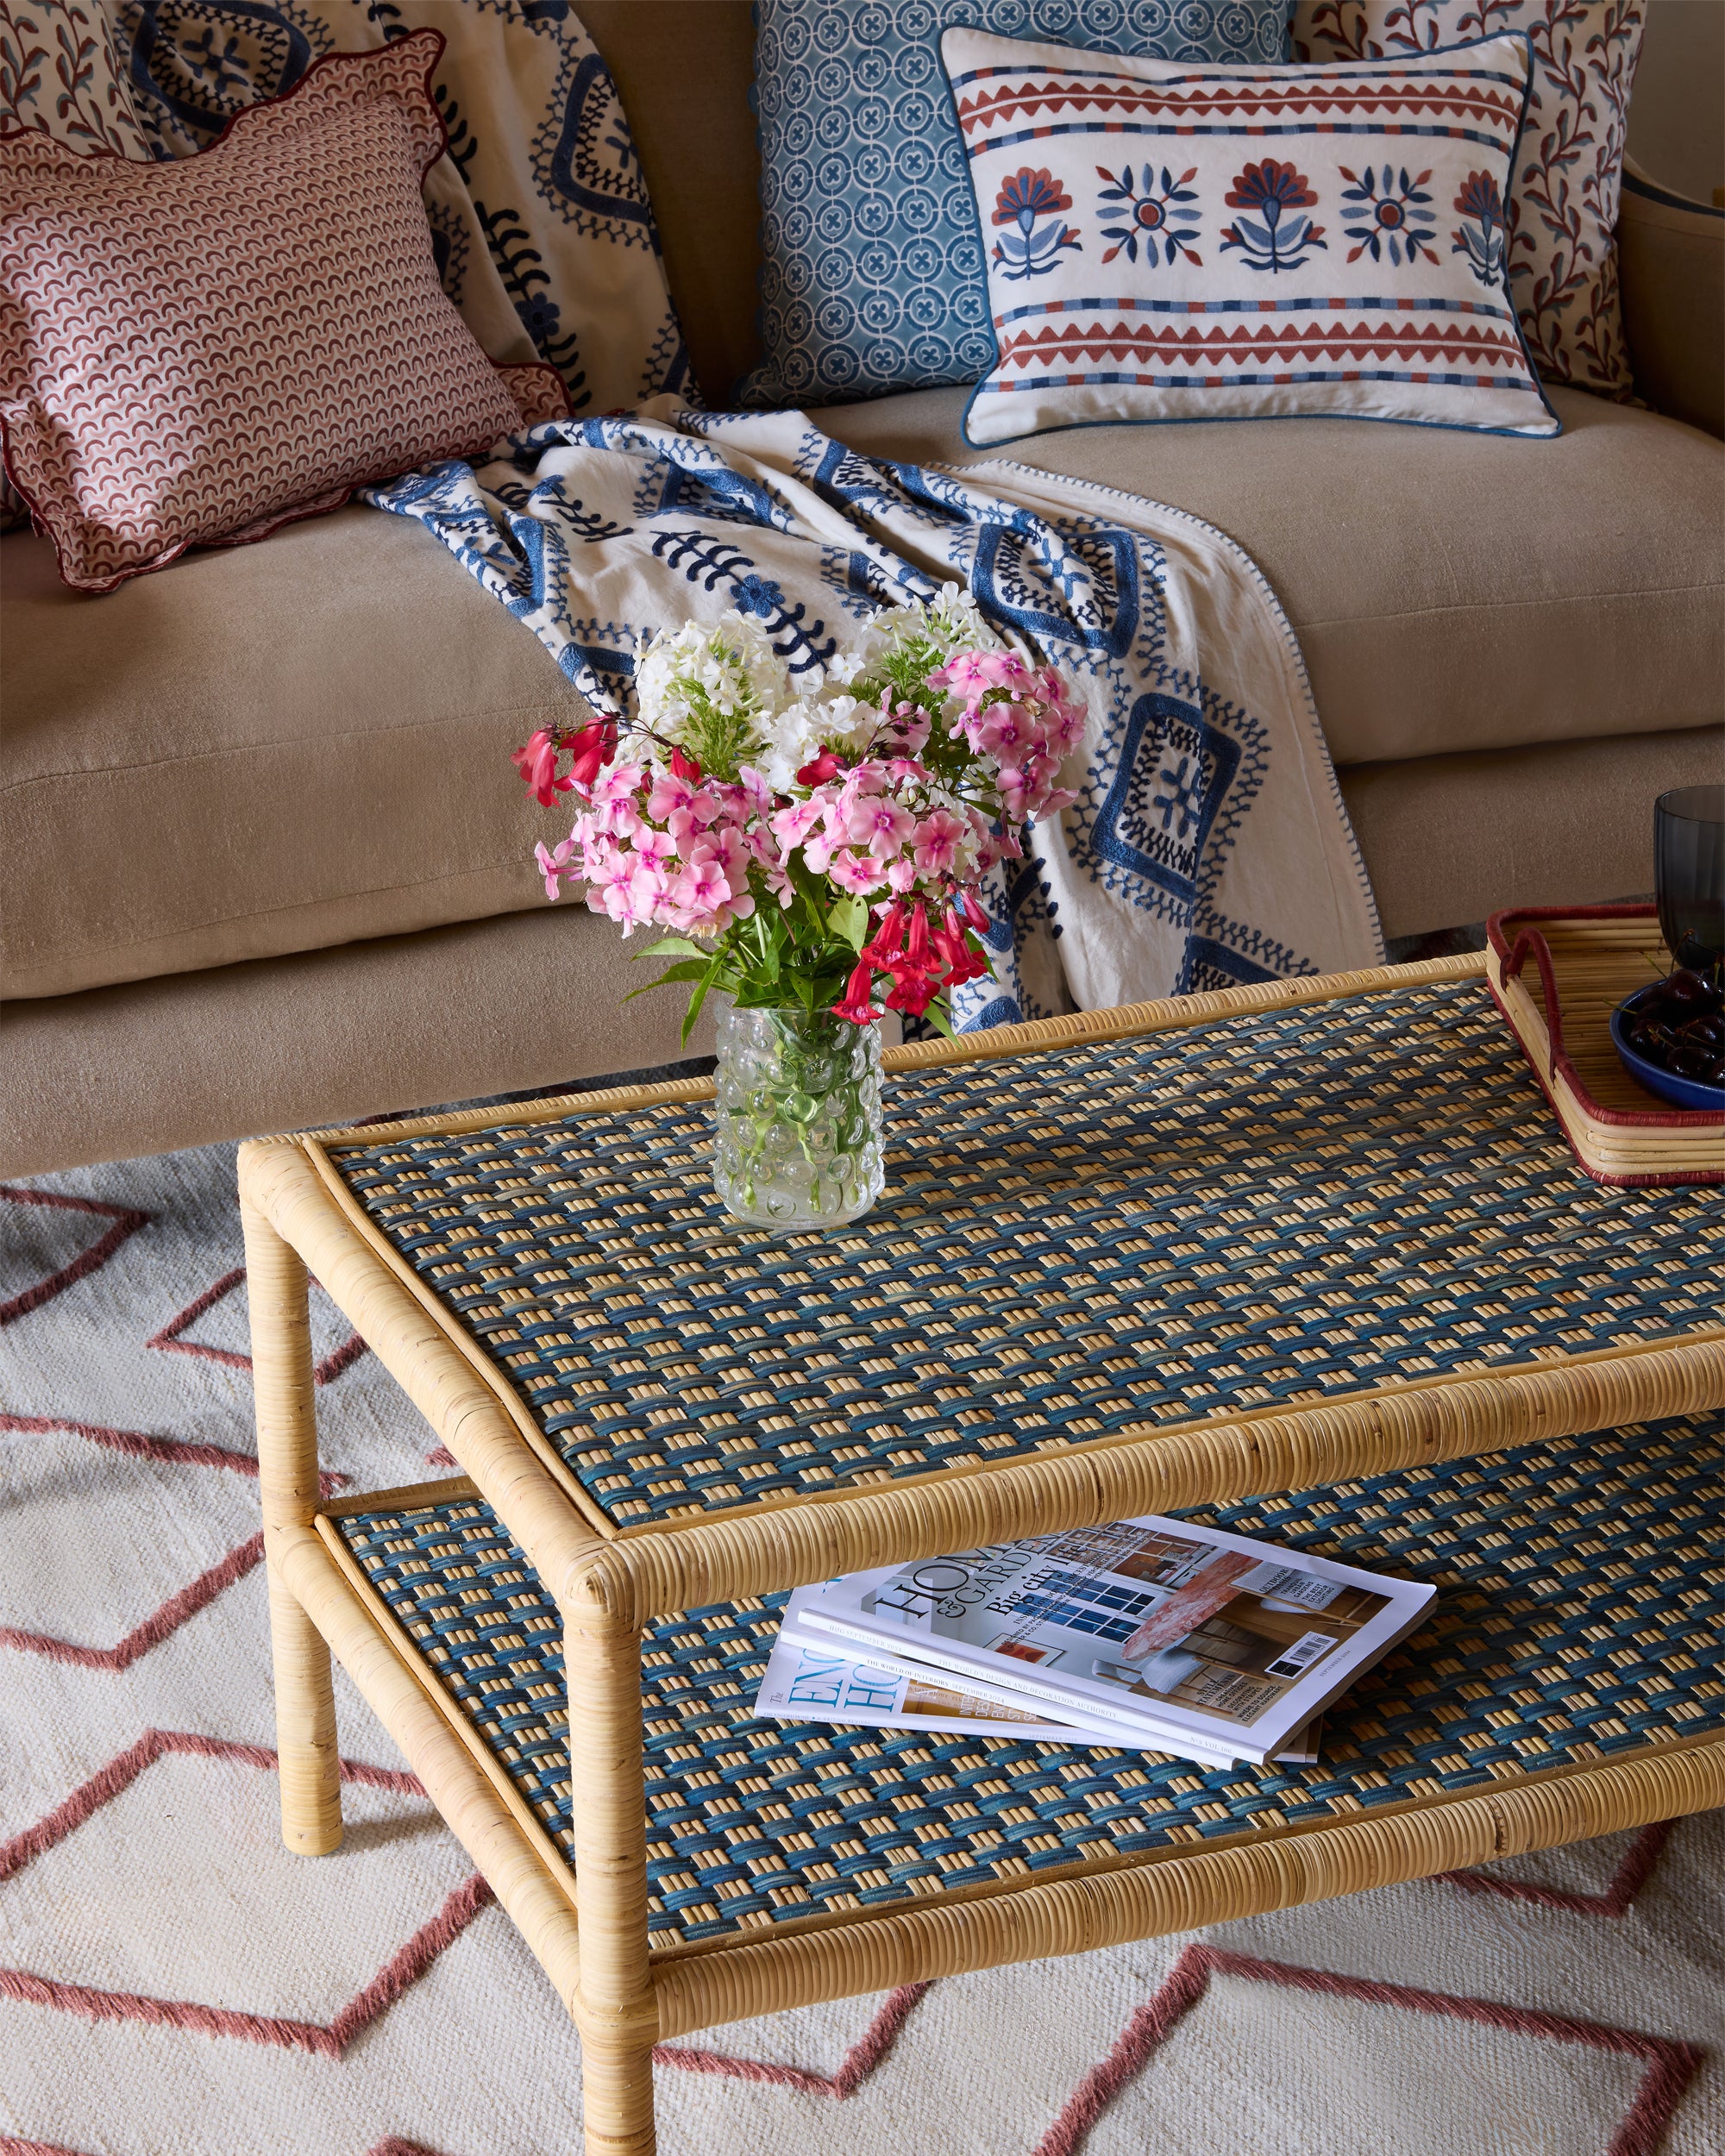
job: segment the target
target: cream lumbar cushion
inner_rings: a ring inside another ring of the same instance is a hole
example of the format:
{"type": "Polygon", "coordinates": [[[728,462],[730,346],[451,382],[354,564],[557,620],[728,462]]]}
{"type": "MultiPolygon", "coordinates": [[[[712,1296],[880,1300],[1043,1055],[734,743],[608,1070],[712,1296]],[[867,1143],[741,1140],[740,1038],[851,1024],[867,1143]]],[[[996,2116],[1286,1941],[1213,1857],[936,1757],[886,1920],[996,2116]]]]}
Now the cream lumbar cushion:
{"type": "Polygon", "coordinates": [[[1531,366],[1506,283],[1504,211],[1531,69],[1527,38],[1506,35],[1409,60],[1335,66],[1205,66],[1124,59],[952,30],[941,41],[987,251],[995,360],[970,398],[964,431],[979,447],[1076,424],[1327,414],[1542,436],[1560,430],[1531,366]]]}

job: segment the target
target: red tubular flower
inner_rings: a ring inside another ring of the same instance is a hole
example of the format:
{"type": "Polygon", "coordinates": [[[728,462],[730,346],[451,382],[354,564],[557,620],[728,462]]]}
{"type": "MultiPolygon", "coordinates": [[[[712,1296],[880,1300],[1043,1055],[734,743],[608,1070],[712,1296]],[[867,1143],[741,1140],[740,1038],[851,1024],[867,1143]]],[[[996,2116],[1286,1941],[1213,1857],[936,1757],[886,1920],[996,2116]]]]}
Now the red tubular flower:
{"type": "Polygon", "coordinates": [[[575,782],[573,776],[557,776],[556,763],[562,743],[561,737],[545,728],[538,729],[525,744],[511,753],[511,759],[525,784],[541,805],[553,805],[557,793],[571,791],[575,782]]]}
{"type": "Polygon", "coordinates": [[[600,771],[613,759],[618,748],[618,730],[615,721],[595,721],[577,733],[569,743],[574,756],[568,779],[556,782],[563,787],[574,787],[585,792],[597,779],[600,771]]]}
{"type": "Polygon", "coordinates": [[[826,782],[842,774],[844,767],[833,749],[826,747],[815,758],[797,771],[796,779],[799,784],[812,787],[826,782]]]}
{"type": "Polygon", "coordinates": [[[960,893],[960,899],[967,923],[973,931],[981,936],[985,935],[991,924],[988,916],[982,910],[970,893],[967,891],[960,893]]]}
{"type": "Polygon", "coordinates": [[[932,942],[940,962],[947,968],[944,986],[950,989],[986,975],[989,969],[988,962],[970,948],[964,928],[952,906],[948,906],[944,926],[932,932],[932,942]]]}
{"type": "Polygon", "coordinates": [[[905,908],[901,901],[894,900],[886,912],[871,942],[863,946],[859,956],[882,970],[891,970],[900,950],[905,908]]]}
{"type": "Polygon", "coordinates": [[[703,776],[701,767],[696,760],[689,756],[679,747],[673,747],[670,768],[675,776],[692,785],[699,783],[703,776]]]}
{"type": "Polygon", "coordinates": [[[894,986],[886,999],[886,1007],[913,1016],[922,1016],[939,988],[939,976],[932,970],[920,970],[901,961],[894,975],[894,986]]]}
{"type": "Polygon", "coordinates": [[[841,1001],[831,1007],[833,1014],[860,1025],[878,1019],[883,1013],[873,1006],[870,1000],[873,968],[867,957],[862,957],[851,975],[841,1001]]]}

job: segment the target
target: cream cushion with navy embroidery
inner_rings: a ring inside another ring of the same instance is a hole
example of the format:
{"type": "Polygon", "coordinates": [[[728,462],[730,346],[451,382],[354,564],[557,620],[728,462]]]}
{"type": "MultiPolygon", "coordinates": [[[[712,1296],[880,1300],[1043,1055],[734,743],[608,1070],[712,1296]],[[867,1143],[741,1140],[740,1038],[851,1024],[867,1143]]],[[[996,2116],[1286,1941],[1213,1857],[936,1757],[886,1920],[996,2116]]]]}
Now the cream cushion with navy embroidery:
{"type": "Polygon", "coordinates": [[[1556,434],[1506,288],[1504,212],[1531,66],[1526,37],[1508,35],[1405,61],[1320,66],[1192,66],[950,31],[942,41],[987,259],[994,360],[969,403],[965,435],[977,447],[1077,424],[1327,414],[1533,435],[1556,434]]]}

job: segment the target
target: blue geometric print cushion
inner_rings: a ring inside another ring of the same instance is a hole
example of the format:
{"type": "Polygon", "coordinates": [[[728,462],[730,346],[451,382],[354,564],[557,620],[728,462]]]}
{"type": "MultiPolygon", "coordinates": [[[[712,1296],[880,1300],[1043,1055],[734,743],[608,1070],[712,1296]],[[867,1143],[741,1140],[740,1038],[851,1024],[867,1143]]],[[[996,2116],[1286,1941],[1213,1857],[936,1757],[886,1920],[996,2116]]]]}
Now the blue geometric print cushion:
{"type": "Polygon", "coordinates": [[[1287,59],[1289,0],[756,0],[756,93],[762,159],[762,365],[738,387],[739,402],[751,407],[810,406],[976,379],[992,357],[982,255],[976,239],[963,155],[939,58],[941,32],[959,26],[1009,36],[1064,40],[1095,51],[1198,61],[1276,62],[1287,59]]]}
{"type": "Polygon", "coordinates": [[[1352,417],[1541,436],[1559,431],[1532,367],[1509,286],[1505,214],[1532,63],[1527,39],[1515,34],[1406,59],[1326,66],[1191,66],[952,30],[942,39],[988,268],[993,360],[966,408],[965,438],[977,447],[1082,424],[1308,415],[1352,417]]]}

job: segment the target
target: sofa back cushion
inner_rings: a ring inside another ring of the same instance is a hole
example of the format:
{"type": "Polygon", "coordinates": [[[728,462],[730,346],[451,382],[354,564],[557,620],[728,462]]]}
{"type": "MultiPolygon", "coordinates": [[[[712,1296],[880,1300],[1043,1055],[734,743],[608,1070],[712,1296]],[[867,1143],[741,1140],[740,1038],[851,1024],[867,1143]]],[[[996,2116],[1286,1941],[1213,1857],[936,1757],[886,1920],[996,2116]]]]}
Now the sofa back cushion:
{"type": "Polygon", "coordinates": [[[522,423],[518,404],[440,287],[419,181],[444,148],[444,126],[429,85],[442,39],[423,30],[373,53],[333,56],[309,72],[289,97],[243,112],[217,145],[198,157],[165,165],[80,154],[35,132],[0,138],[0,421],[9,475],[54,544],[66,583],[95,592],[172,561],[191,544],[255,540],[285,519],[337,506],[356,486],[437,460],[480,452],[522,423]]]}
{"type": "Polygon", "coordinates": [[[1534,359],[1545,379],[1624,399],[1633,393],[1631,366],[1621,317],[1615,236],[1627,112],[1642,35],[1644,0],[1298,0],[1292,22],[1295,57],[1321,62],[1408,60],[1484,34],[1525,34],[1534,57],[1530,93],[1507,210],[1510,287],[1534,359]]]}
{"type": "Polygon", "coordinates": [[[940,36],[963,30],[1058,41],[1107,54],[1151,55],[1187,63],[1275,63],[1287,58],[1287,0],[757,0],[756,92],[762,143],[762,367],[741,388],[744,404],[810,406],[976,379],[991,358],[985,266],[971,213],[965,156],[940,62],[940,36]]]}

